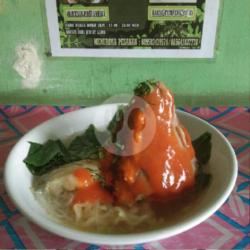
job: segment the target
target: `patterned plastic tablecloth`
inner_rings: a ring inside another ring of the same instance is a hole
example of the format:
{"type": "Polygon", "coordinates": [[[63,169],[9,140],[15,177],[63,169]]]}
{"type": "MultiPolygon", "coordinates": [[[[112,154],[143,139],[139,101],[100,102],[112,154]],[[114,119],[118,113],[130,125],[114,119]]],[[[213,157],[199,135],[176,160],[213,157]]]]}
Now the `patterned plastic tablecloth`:
{"type": "Polygon", "coordinates": [[[232,193],[229,198],[221,208],[212,216],[204,222],[190,230],[176,236],[166,239],[160,241],[126,247],[120,246],[103,246],[91,245],[65,239],[47,232],[24,217],[13,204],[5,189],[3,181],[3,171],[5,161],[10,150],[20,137],[38,124],[51,118],[80,108],[81,107],[35,106],[0,106],[0,249],[8,249],[12,248],[25,249],[43,248],[78,249],[86,249],[90,250],[101,249],[158,249],[156,250],[166,249],[250,249],[250,112],[249,108],[235,107],[181,108],[183,110],[198,116],[206,120],[215,126],[226,136],[233,146],[238,158],[239,168],[237,183],[232,193]]]}

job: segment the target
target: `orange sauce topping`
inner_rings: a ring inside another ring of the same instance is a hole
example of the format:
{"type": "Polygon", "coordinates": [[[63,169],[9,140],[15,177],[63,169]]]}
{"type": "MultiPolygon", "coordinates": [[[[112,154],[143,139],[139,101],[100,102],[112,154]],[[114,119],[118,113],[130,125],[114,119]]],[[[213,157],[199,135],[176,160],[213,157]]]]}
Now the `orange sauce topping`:
{"type": "Polygon", "coordinates": [[[80,189],[81,188],[87,187],[93,184],[94,182],[94,180],[90,172],[86,169],[82,168],[80,168],[76,169],[73,173],[74,177],[75,176],[77,180],[77,185],[80,189]]]}
{"type": "Polygon", "coordinates": [[[105,190],[100,184],[99,182],[95,182],[94,184],[89,187],[85,188],[81,188],[76,191],[73,199],[72,204],[83,203],[87,202],[94,203],[98,202],[106,204],[109,204],[113,202],[113,199],[110,193],[105,190]]]}
{"type": "Polygon", "coordinates": [[[185,189],[194,186],[194,176],[193,162],[195,159],[195,154],[191,143],[191,139],[185,128],[179,122],[175,113],[174,100],[169,90],[162,84],[158,84],[153,92],[143,97],[147,104],[139,112],[136,99],[128,109],[132,110],[134,105],[136,111],[130,113],[129,122],[129,127],[134,129],[133,134],[137,136],[131,136],[124,139],[125,146],[130,147],[135,149],[142,148],[142,151],[130,156],[122,157],[119,163],[120,175],[120,181],[115,182],[119,187],[115,194],[118,202],[123,203],[122,199],[124,191],[120,186],[126,184],[126,192],[131,192],[135,197],[144,193],[147,196],[151,195],[151,199],[156,199],[167,198],[180,193],[185,189]],[[148,133],[143,130],[146,123],[153,123],[154,117],[156,125],[154,135],[148,146],[144,149],[143,144],[147,142],[148,133]],[[138,178],[138,171],[142,171],[144,174],[143,180],[138,178]],[[149,109],[153,111],[153,118],[150,114],[149,109]]]}
{"type": "MultiPolygon", "coordinates": [[[[118,204],[127,205],[131,205],[141,197],[145,198],[148,197],[152,200],[165,200],[181,194],[184,189],[193,187],[195,179],[194,165],[195,155],[190,136],[186,130],[180,123],[175,113],[174,100],[172,95],[168,89],[162,84],[158,83],[154,90],[149,94],[142,97],[145,102],[143,106],[138,102],[136,98],[132,101],[126,112],[128,112],[128,126],[131,131],[124,136],[124,142],[125,148],[130,149],[132,153],[128,156],[121,156],[117,164],[113,165],[114,156],[106,150],[104,157],[101,161],[101,167],[102,173],[106,182],[113,190],[113,194],[118,204]],[[154,135],[150,140],[149,136],[148,131],[154,129],[154,135]],[[150,129],[144,129],[148,124],[150,129]]],[[[79,188],[75,193],[72,203],[94,202],[109,203],[113,203],[113,196],[95,180],[89,171],[85,169],[79,168],[73,172],[79,183],[79,188]]]]}
{"type": "Polygon", "coordinates": [[[86,169],[82,168],[77,168],[73,173],[73,174],[76,178],[78,183],[78,188],[75,192],[72,202],[72,204],[74,204],[88,202],[92,203],[99,202],[107,204],[112,203],[113,199],[110,193],[104,189],[98,181],[94,179],[90,172],[86,169]]]}

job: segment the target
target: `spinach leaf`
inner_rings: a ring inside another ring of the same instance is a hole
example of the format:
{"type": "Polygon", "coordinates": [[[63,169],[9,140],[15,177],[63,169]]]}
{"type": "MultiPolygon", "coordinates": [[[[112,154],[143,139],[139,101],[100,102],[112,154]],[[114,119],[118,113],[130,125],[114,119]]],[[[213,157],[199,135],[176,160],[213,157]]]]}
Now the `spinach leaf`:
{"type": "Polygon", "coordinates": [[[57,167],[74,161],[86,159],[96,159],[101,158],[101,154],[102,148],[99,142],[96,137],[97,132],[94,125],[90,125],[83,135],[77,136],[70,144],[68,148],[59,140],[49,140],[44,144],[30,142],[30,146],[29,151],[27,156],[24,160],[24,162],[30,171],[34,175],[41,175],[46,173],[56,168],[57,167]]]}
{"type": "Polygon", "coordinates": [[[149,80],[142,82],[138,84],[136,88],[134,90],[134,94],[137,96],[144,96],[150,94],[155,88],[157,84],[157,81],[149,80]]]}
{"type": "Polygon", "coordinates": [[[118,109],[110,122],[107,127],[107,129],[111,135],[111,141],[114,143],[116,140],[116,136],[117,132],[121,129],[124,117],[125,107],[126,106],[120,105],[118,108],[118,109]]]}
{"type": "Polygon", "coordinates": [[[102,148],[101,145],[96,136],[98,132],[93,124],[91,124],[87,129],[84,134],[76,137],[70,144],[68,148],[68,151],[71,156],[74,160],[93,159],[98,159],[102,148]]]}
{"type": "Polygon", "coordinates": [[[206,164],[209,160],[211,156],[211,151],[212,147],[211,140],[211,134],[208,132],[206,132],[204,133],[196,139],[192,141],[193,146],[195,151],[196,157],[199,163],[202,165],[206,164]]]}
{"type": "Polygon", "coordinates": [[[211,174],[206,173],[201,169],[203,168],[199,168],[195,178],[195,185],[196,191],[199,191],[203,189],[208,186],[208,185],[210,181],[212,176],[211,175],[211,174]]]}
{"type": "Polygon", "coordinates": [[[46,144],[41,144],[30,142],[30,148],[27,156],[24,160],[28,168],[31,172],[32,174],[36,175],[40,175],[47,172],[49,170],[53,169],[62,164],[66,163],[69,159],[70,158],[64,145],[62,144],[60,140],[50,140],[45,143],[46,144]]]}
{"type": "Polygon", "coordinates": [[[196,139],[192,141],[192,142],[195,152],[196,157],[198,162],[197,165],[196,184],[195,186],[197,191],[201,190],[206,187],[209,183],[211,179],[211,175],[206,173],[205,172],[203,167],[209,160],[211,156],[211,151],[212,147],[211,140],[211,135],[209,132],[205,132],[200,136],[196,139]]]}

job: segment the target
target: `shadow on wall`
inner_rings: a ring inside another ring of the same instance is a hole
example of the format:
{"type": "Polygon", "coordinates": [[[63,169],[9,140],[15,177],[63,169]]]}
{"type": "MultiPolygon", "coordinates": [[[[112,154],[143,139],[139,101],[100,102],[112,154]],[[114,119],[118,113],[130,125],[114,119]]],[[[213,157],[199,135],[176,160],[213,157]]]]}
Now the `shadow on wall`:
{"type": "Polygon", "coordinates": [[[3,12],[4,8],[4,0],[0,0],[0,14],[3,12]]]}

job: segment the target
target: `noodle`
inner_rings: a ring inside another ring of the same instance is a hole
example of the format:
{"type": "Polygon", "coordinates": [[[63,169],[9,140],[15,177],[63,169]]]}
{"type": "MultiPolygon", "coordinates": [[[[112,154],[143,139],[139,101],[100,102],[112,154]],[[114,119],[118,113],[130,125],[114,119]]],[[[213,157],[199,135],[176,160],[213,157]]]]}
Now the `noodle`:
{"type": "MultiPolygon", "coordinates": [[[[53,171],[49,174],[35,179],[33,186],[33,193],[39,202],[47,211],[51,217],[52,217],[62,224],[81,230],[104,233],[121,233],[126,232],[126,233],[149,229],[162,225],[164,219],[157,218],[154,212],[148,203],[144,202],[139,202],[131,207],[125,207],[103,204],[98,202],[94,203],[85,202],[72,205],[71,203],[73,196],[73,192],[65,190],[55,191],[49,187],[55,184],[59,186],[61,185],[60,181],[65,181],[66,176],[75,169],[75,164],[70,164],[68,165],[53,171]]],[[[77,167],[86,165],[86,161],[77,162],[77,167]]]]}

